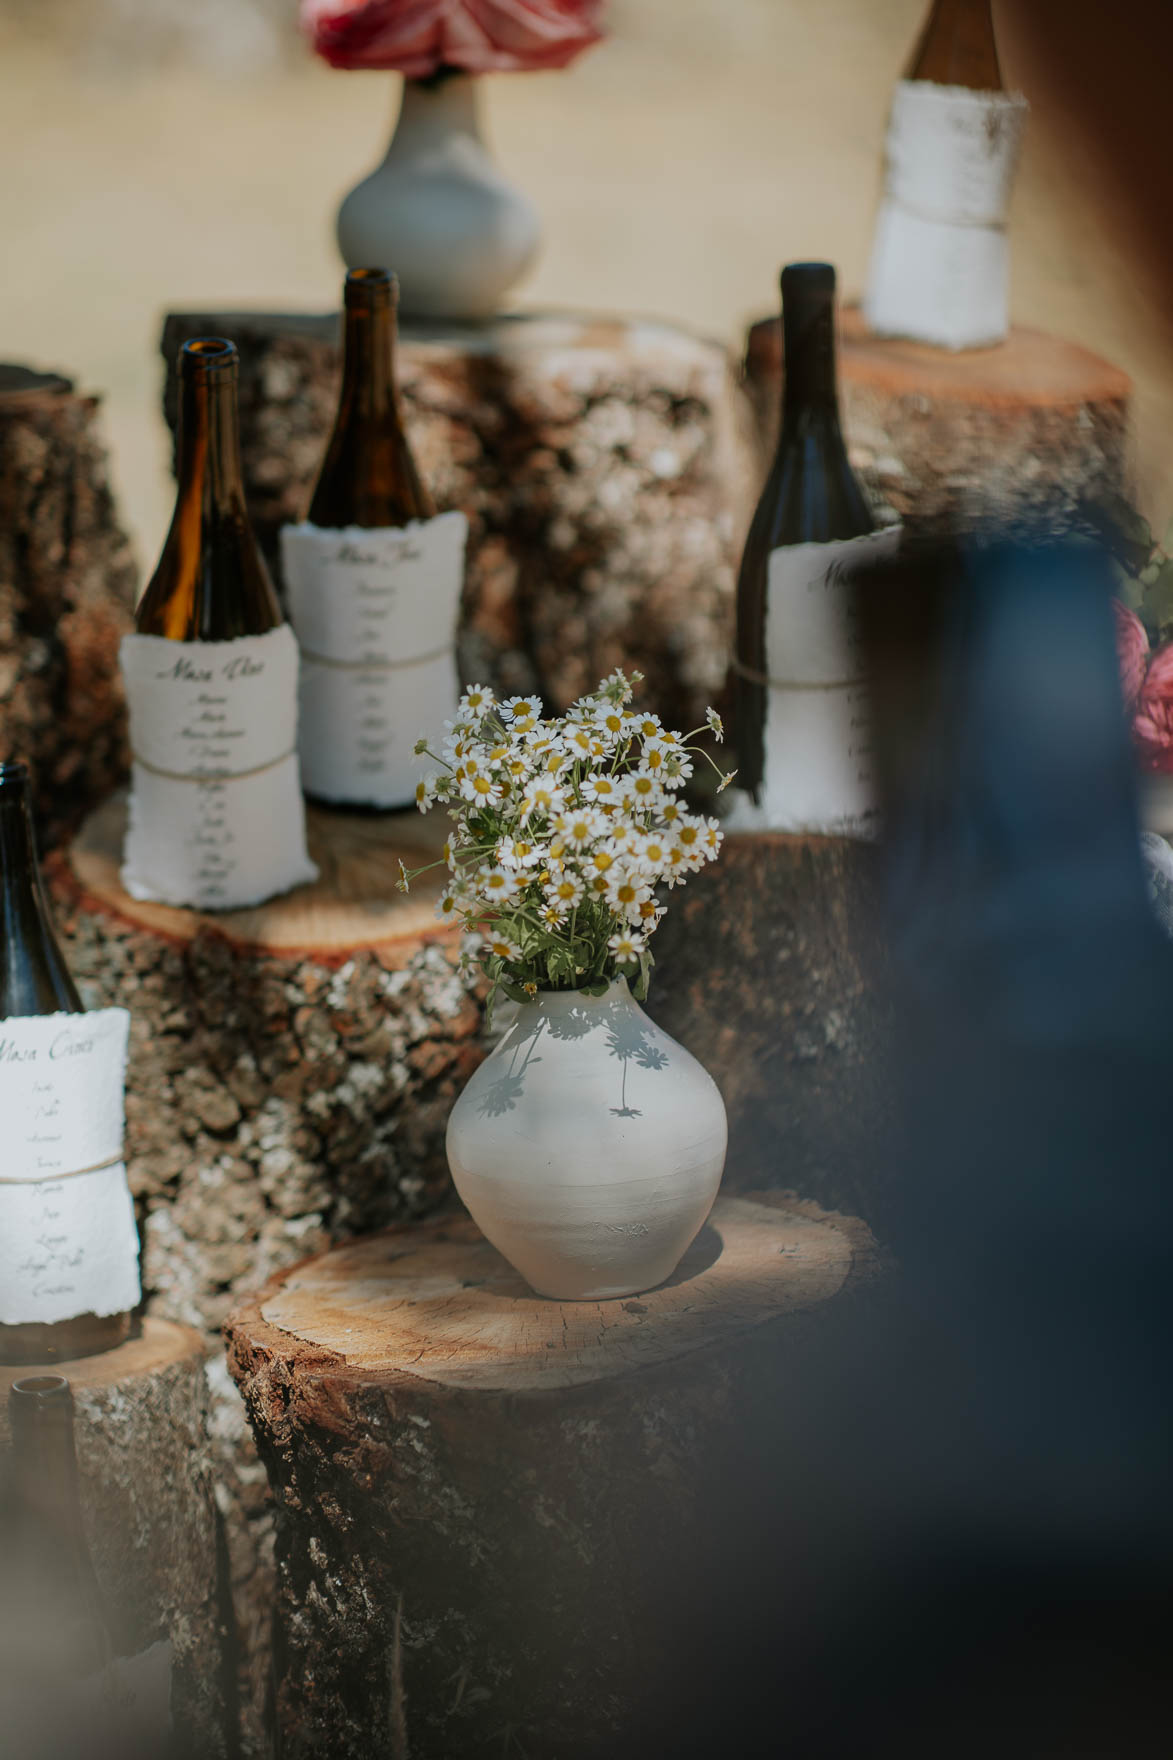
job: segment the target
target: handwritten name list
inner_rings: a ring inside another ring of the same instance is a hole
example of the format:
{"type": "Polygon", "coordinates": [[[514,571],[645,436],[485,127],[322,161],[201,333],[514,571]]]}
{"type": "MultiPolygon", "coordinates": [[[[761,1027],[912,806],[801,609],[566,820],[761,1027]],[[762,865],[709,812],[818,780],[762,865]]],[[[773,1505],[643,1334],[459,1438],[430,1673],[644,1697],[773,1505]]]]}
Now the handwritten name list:
{"type": "Polygon", "coordinates": [[[113,1314],[134,1307],[139,1299],[138,1246],[132,1204],[123,1163],[124,1081],[129,1015],[124,1009],[0,1020],[0,1115],[6,1123],[0,1158],[0,1324],[51,1323],[84,1313],[113,1314]]]}
{"type": "Polygon", "coordinates": [[[121,657],[130,709],[133,780],[122,880],[132,897],[213,910],[245,908],[318,877],[306,851],[304,810],[296,760],[298,644],[290,627],[285,625],[264,634],[215,643],[178,643],[154,636],[130,635],[123,639],[121,657]]]}
{"type": "Polygon", "coordinates": [[[307,524],[284,528],[281,538],[290,617],[302,650],[300,732],[301,773],[306,791],[323,799],[389,808],[410,804],[421,768],[413,748],[420,735],[437,736],[444,720],[454,714],[460,693],[454,648],[463,578],[467,522],[463,514],[450,512],[401,528],[327,530],[307,524]]]}

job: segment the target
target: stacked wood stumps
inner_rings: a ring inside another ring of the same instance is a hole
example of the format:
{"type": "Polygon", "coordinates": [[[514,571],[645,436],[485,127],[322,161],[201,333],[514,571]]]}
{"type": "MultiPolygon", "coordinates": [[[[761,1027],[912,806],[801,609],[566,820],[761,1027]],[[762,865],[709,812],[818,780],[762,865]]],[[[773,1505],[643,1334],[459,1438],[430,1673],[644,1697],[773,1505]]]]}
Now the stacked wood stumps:
{"type": "Polygon", "coordinates": [[[252,910],[213,915],[133,900],[118,879],[126,806],[118,796],[89,820],[73,843],[48,866],[66,958],[89,1007],[132,1001],[132,1030],[127,1082],[127,1165],[142,1219],[144,1288],[154,1309],[215,1333],[241,1284],[254,1283],[335,1239],[433,1208],[447,1184],[443,1134],[452,1100],[478,1058],[479,1010],[452,964],[452,934],[433,917],[441,883],[428,874],[405,897],[396,890],[400,859],[411,869],[436,860],[444,829],[414,812],[369,817],[309,809],[310,847],[322,879],[252,910]]]}
{"type": "Polygon", "coordinates": [[[229,1357],[279,1506],[275,1718],[283,1760],[368,1760],[377,1753],[435,1760],[511,1755],[583,1760],[630,1750],[634,1721],[679,1663],[656,1605],[721,1500],[738,1495],[722,1463],[764,1411],[785,1411],[787,1378],[853,1306],[873,1267],[871,1238],[862,1224],[790,1200],[722,1198],[677,1273],[659,1289],[633,1299],[566,1304],[536,1298],[466,1219],[437,1220],[346,1246],[276,1279],[229,1320],[229,1357]]]}
{"type": "MultiPolygon", "coordinates": [[[[912,531],[931,534],[963,532],[975,526],[1044,522],[1049,529],[1062,528],[1083,504],[1115,500],[1128,488],[1130,379],[1118,368],[1087,350],[1044,333],[1015,326],[998,346],[955,353],[902,339],[875,337],[856,308],[846,308],[841,316],[840,390],[851,463],[875,497],[890,506],[912,531]]],[[[747,335],[744,382],[755,420],[761,474],[776,442],[781,395],[781,322],[773,317],[754,324],[747,335]]]]}
{"type": "MultiPolygon", "coordinates": [[[[226,1601],[207,1423],[206,1343],[201,1332],[148,1317],[139,1335],[112,1351],[80,1360],[53,1363],[52,1373],[67,1376],[73,1392],[80,1490],[87,1539],[103,1599],[124,1655],[137,1656],[159,1644],[171,1644],[171,1701],[175,1760],[217,1760],[238,1752],[230,1646],[231,1613],[226,1601]]],[[[7,1449],[7,1398],[12,1381],[42,1372],[30,1367],[0,1366],[0,1458],[7,1449]]]]}
{"type": "MultiPolygon", "coordinates": [[[[693,727],[723,685],[730,637],[735,566],[753,487],[726,350],[668,324],[567,315],[502,318],[473,328],[402,325],[397,369],[412,449],[440,510],[460,507],[470,518],[467,577],[460,643],[462,672],[507,694],[540,690],[554,707],[565,707],[617,666],[638,666],[648,677],[648,697],[673,725],[693,727]]],[[[242,461],[250,516],[276,573],[278,528],[303,517],[335,409],[340,365],[336,319],[201,312],[169,316],[162,347],[170,367],[184,338],[211,333],[229,336],[239,350],[242,461]]],[[[172,370],[166,407],[174,424],[175,394],[172,370]]]]}
{"type": "Polygon", "coordinates": [[[66,377],[0,364],[0,758],[21,757],[32,764],[35,805],[43,843],[52,844],[77,826],[84,812],[126,776],[128,765],[125,707],[118,667],[118,643],[130,624],[137,571],[110,490],[96,398],[78,395],[66,377]]]}

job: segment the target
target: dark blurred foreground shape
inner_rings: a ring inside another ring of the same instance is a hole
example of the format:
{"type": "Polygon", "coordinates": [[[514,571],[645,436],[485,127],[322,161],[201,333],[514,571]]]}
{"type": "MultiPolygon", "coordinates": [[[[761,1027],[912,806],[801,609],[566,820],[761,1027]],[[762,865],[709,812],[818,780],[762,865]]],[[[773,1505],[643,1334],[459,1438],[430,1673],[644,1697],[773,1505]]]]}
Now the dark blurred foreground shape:
{"type": "Polygon", "coordinates": [[[1165,1635],[1173,1570],[1167,1358],[1173,1121],[1173,955],[1146,903],[1128,741],[1118,687],[1106,571],[1090,549],[1004,547],[967,554],[951,547],[903,564],[859,591],[874,664],[877,759],[885,803],[884,912],[896,1029],[887,1061],[897,1123],[877,1147],[896,1195],[889,1232],[901,1273],[794,1372],[786,1399],[761,1413],[754,1435],[730,1436],[725,1472],[659,1615],[678,1629],[679,1670],[649,1687],[644,1751],[691,1755],[898,1753],[907,1756],[1138,1756],[1165,1751],[1165,1635]]]}

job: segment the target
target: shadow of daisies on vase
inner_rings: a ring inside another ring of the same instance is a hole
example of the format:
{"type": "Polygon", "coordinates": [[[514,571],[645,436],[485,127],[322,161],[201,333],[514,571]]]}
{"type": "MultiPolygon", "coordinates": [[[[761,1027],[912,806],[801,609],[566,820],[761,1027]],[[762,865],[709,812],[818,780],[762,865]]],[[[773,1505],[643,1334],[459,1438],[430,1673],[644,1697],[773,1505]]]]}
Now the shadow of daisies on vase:
{"type": "MultiPolygon", "coordinates": [[[[618,672],[561,718],[542,718],[540,701],[519,697],[500,705],[480,686],[467,691],[437,761],[442,769],[419,785],[419,805],[446,802],[454,825],[444,855],[451,879],[437,914],[460,921],[467,931],[463,962],[479,965],[491,982],[490,1007],[499,989],[517,1006],[509,1025],[456,1102],[448,1128],[448,1155],[456,1189],[486,1236],[539,1293],[561,1299],[604,1299],[648,1290],[670,1276],[708,1216],[723,1170],[727,1133],[723,1101],[704,1067],[642,1013],[652,965],[649,941],[666,909],[663,896],[720,852],[718,822],[689,814],[678,797],[700,748],[630,706],[634,680],[618,672]]],[[[720,719],[710,710],[707,726],[720,738],[720,719]]]]}

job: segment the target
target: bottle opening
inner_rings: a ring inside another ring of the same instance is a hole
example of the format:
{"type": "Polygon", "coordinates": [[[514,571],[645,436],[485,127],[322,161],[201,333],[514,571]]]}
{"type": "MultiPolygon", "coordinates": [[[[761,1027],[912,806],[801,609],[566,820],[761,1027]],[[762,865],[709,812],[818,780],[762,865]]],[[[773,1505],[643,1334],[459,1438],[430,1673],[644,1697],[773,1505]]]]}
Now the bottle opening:
{"type": "Polygon", "coordinates": [[[387,268],[377,267],[350,269],[345,277],[344,300],[347,307],[368,307],[395,304],[397,300],[398,288],[395,276],[387,268]]]}
{"type": "Polygon", "coordinates": [[[70,1393],[70,1384],[67,1378],[59,1375],[42,1375],[22,1378],[12,1383],[10,1390],[10,1399],[16,1400],[41,1403],[47,1400],[59,1400],[70,1393]]]}
{"type": "Polygon", "coordinates": [[[234,343],[226,338],[207,337],[188,340],[182,346],[180,353],[181,369],[187,373],[201,373],[224,370],[235,370],[239,357],[234,343]]]}
{"type": "Polygon", "coordinates": [[[812,261],[791,263],[785,266],[781,273],[782,295],[834,295],[836,284],[836,272],[833,264],[812,261]]]}

